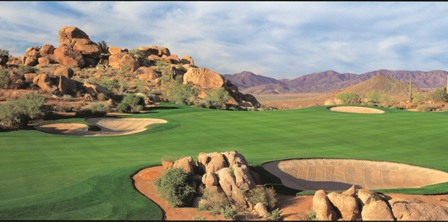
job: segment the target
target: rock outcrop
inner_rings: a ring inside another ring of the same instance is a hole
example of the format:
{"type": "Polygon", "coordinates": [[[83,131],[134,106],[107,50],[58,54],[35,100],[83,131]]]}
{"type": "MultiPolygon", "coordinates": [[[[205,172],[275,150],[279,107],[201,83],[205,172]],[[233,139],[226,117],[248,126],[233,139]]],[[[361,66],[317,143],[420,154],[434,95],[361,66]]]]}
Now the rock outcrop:
{"type": "Polygon", "coordinates": [[[354,197],[332,192],[327,195],[327,196],[330,201],[340,213],[343,220],[359,220],[361,217],[360,211],[356,200],[354,197]]]}
{"type": "Polygon", "coordinates": [[[313,197],[313,208],[316,214],[316,219],[319,220],[333,221],[337,219],[339,217],[338,216],[333,206],[326,195],[326,192],[323,190],[318,190],[313,197]]]}
{"type": "Polygon", "coordinates": [[[189,68],[183,77],[183,82],[184,84],[191,83],[205,89],[214,89],[222,87],[224,84],[225,79],[219,74],[209,69],[205,68],[189,68]]]}
{"type": "Polygon", "coordinates": [[[397,220],[410,221],[448,221],[448,207],[441,206],[422,202],[418,201],[412,201],[396,199],[389,200],[389,202],[392,207],[393,214],[397,220]]]}

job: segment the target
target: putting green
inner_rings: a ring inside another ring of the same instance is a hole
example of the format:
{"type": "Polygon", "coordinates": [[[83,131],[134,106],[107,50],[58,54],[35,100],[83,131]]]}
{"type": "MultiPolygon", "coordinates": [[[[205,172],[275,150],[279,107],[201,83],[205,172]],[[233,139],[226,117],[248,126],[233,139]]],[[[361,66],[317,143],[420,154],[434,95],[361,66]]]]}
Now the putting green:
{"type": "MultiPolygon", "coordinates": [[[[168,123],[151,125],[148,130],[132,135],[106,137],[78,137],[48,134],[37,130],[28,130],[0,133],[0,215],[0,219],[120,219],[162,219],[162,213],[157,206],[134,189],[131,176],[140,169],[152,165],[159,165],[162,159],[171,159],[183,156],[192,156],[196,159],[199,152],[207,152],[236,150],[244,155],[251,165],[258,165],[270,161],[294,158],[342,158],[387,161],[403,163],[440,170],[447,173],[446,154],[446,135],[448,135],[448,113],[420,113],[389,109],[382,115],[367,115],[333,112],[322,106],[296,110],[248,112],[211,110],[166,104],[162,104],[159,108],[150,110],[145,114],[129,115],[133,118],[155,118],[166,119],[168,123]]],[[[420,189],[428,193],[448,192],[448,183],[420,189]]],[[[83,122],[79,118],[72,122],[83,122]]]]}

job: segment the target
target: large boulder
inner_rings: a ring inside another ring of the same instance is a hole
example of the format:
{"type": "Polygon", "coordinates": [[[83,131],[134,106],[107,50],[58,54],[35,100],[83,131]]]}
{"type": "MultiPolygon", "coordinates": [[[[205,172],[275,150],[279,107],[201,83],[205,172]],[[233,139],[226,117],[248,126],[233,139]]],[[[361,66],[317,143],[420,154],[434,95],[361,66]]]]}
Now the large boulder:
{"type": "Polygon", "coordinates": [[[238,166],[234,165],[234,167],[232,168],[234,172],[236,185],[242,190],[245,191],[249,191],[247,190],[252,189],[255,187],[255,183],[253,179],[247,166],[246,165],[238,166]]]}
{"type": "Polygon", "coordinates": [[[234,177],[231,169],[227,167],[219,170],[215,173],[218,175],[219,184],[225,194],[228,198],[232,204],[242,208],[246,208],[247,204],[245,200],[244,201],[244,196],[242,192],[241,192],[236,184],[235,177],[234,177]]]}
{"type": "Polygon", "coordinates": [[[145,47],[147,46],[142,46],[138,48],[145,56],[155,55],[159,57],[166,56],[170,56],[171,54],[168,48],[160,46],[151,46],[145,47]]]}
{"type": "Polygon", "coordinates": [[[411,201],[399,199],[390,199],[389,202],[392,208],[393,214],[397,220],[410,221],[448,221],[448,207],[431,204],[418,201],[411,201]]]}
{"type": "Polygon", "coordinates": [[[217,186],[218,184],[218,179],[215,173],[209,172],[208,172],[204,174],[202,178],[202,182],[205,186],[206,187],[213,186],[217,186]]]}
{"type": "Polygon", "coordinates": [[[114,55],[122,53],[123,51],[120,47],[110,46],[109,45],[108,50],[111,55],[114,55]]]}
{"type": "Polygon", "coordinates": [[[224,156],[220,153],[214,152],[216,153],[210,153],[210,161],[205,165],[206,171],[207,172],[215,172],[223,168],[228,167],[226,160],[225,161],[224,156]]]}
{"type": "Polygon", "coordinates": [[[54,72],[54,76],[64,76],[68,78],[72,78],[74,74],[74,72],[72,68],[64,66],[61,66],[57,68],[54,72]]]}
{"type": "Polygon", "coordinates": [[[124,71],[128,71],[133,72],[138,69],[140,64],[138,60],[131,55],[127,53],[122,53],[118,54],[114,54],[109,57],[109,66],[110,66],[119,70],[124,71]],[[124,68],[128,68],[127,70],[124,68]]]}
{"type": "Polygon", "coordinates": [[[394,221],[395,219],[391,209],[390,208],[387,203],[383,200],[372,197],[367,200],[364,204],[361,212],[362,220],[367,221],[381,220],[383,221],[387,220],[388,221],[394,221]]]}
{"type": "Polygon", "coordinates": [[[76,94],[78,90],[78,85],[76,81],[69,78],[65,76],[59,76],[59,80],[58,89],[62,94],[68,94],[74,96],[76,96],[76,94]]]}
{"type": "Polygon", "coordinates": [[[81,67],[85,65],[90,65],[88,66],[96,65],[100,57],[101,53],[101,49],[99,45],[94,42],[90,40],[89,36],[83,31],[76,27],[64,27],[59,30],[58,34],[59,46],[54,52],[55,56],[55,60],[59,63],[68,66],[77,66],[81,67]]]}
{"type": "Polygon", "coordinates": [[[169,56],[164,55],[162,56],[162,60],[163,60],[170,64],[179,64],[180,62],[180,60],[176,54],[173,54],[169,56]]]}
{"type": "Polygon", "coordinates": [[[33,84],[37,85],[40,89],[46,92],[54,92],[57,88],[53,85],[51,80],[48,74],[38,74],[33,80],[33,84]]]}
{"type": "Polygon", "coordinates": [[[248,165],[246,160],[245,157],[236,151],[228,151],[226,152],[222,152],[222,154],[226,159],[228,163],[231,168],[235,166],[233,165],[239,166],[246,165],[246,166],[248,165]]]}
{"type": "Polygon", "coordinates": [[[262,107],[261,106],[261,105],[253,95],[249,94],[244,94],[243,96],[243,100],[250,103],[253,107],[258,108],[262,107]]]}
{"type": "Polygon", "coordinates": [[[22,58],[23,65],[28,66],[34,66],[38,64],[38,58],[42,57],[39,51],[40,50],[39,47],[31,47],[26,50],[25,54],[22,58]]]}
{"type": "Polygon", "coordinates": [[[356,198],[356,190],[355,185],[352,185],[350,188],[343,192],[341,193],[344,195],[351,196],[356,198]]]}
{"type": "Polygon", "coordinates": [[[333,221],[338,219],[339,216],[337,214],[333,206],[329,200],[324,190],[318,190],[313,197],[313,209],[316,213],[316,219],[319,220],[333,221]]]}
{"type": "Polygon", "coordinates": [[[108,89],[102,86],[97,84],[98,83],[90,83],[86,81],[84,81],[83,85],[88,93],[96,97],[98,94],[102,93],[108,97],[110,97],[112,94],[108,89]]]}
{"type": "Polygon", "coordinates": [[[222,87],[224,84],[225,79],[219,74],[210,70],[206,68],[189,68],[183,77],[183,82],[184,84],[191,83],[201,88],[210,89],[216,89],[222,87]]]}
{"type": "Polygon", "coordinates": [[[182,57],[181,62],[183,64],[194,65],[194,61],[192,57],[187,55],[186,55],[182,57]]]}
{"type": "Polygon", "coordinates": [[[138,79],[148,82],[152,82],[156,80],[156,79],[160,77],[160,76],[154,69],[147,67],[142,67],[144,66],[140,67],[133,73],[137,76],[138,79]]]}
{"type": "Polygon", "coordinates": [[[53,45],[49,44],[43,44],[40,50],[40,54],[43,56],[51,55],[54,54],[55,48],[53,45]]]}
{"type": "Polygon", "coordinates": [[[190,175],[194,175],[195,173],[195,165],[192,157],[185,157],[180,159],[179,159],[174,162],[173,167],[174,168],[179,168],[183,170],[185,172],[190,175]]]}
{"type": "Polygon", "coordinates": [[[338,209],[341,214],[343,220],[357,220],[361,219],[361,213],[358,207],[357,200],[353,197],[333,192],[327,195],[327,196],[331,203],[338,209]]]}

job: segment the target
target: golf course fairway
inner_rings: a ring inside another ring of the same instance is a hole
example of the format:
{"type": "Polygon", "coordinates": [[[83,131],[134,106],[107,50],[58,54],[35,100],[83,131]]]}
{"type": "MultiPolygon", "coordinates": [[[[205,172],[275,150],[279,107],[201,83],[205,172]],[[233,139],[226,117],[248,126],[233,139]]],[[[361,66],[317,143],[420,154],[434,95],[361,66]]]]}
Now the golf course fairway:
{"type": "MultiPolygon", "coordinates": [[[[162,104],[157,108],[153,109],[144,114],[129,115],[130,118],[156,118],[166,120],[168,123],[150,125],[147,130],[136,134],[106,137],[91,137],[56,135],[50,134],[36,130],[24,130],[0,133],[0,219],[31,219],[120,220],[161,220],[162,213],[158,206],[134,189],[131,176],[141,169],[149,166],[160,165],[162,159],[173,159],[185,156],[191,156],[196,160],[198,152],[206,152],[235,150],[244,155],[251,166],[255,166],[270,161],[297,158],[335,158],[388,161],[402,163],[448,172],[447,156],[448,113],[423,113],[381,108],[386,113],[379,115],[373,115],[333,112],[322,106],[293,110],[267,111],[253,112],[212,110],[168,104],[162,104]]],[[[448,182],[418,189],[410,189],[408,193],[448,193],[448,182]]]]}

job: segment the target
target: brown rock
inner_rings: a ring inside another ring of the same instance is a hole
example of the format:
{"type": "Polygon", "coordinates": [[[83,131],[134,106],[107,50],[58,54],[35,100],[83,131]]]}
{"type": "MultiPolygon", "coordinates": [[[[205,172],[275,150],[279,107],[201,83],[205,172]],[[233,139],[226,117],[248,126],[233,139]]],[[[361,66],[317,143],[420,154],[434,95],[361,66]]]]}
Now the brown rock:
{"type": "Polygon", "coordinates": [[[76,51],[68,45],[60,45],[54,52],[54,60],[60,64],[71,67],[82,67],[85,65],[85,61],[83,56],[82,53],[76,51]]]}
{"type": "Polygon", "coordinates": [[[369,198],[373,198],[375,197],[374,193],[371,192],[371,191],[364,189],[359,189],[357,194],[357,198],[361,201],[363,205],[366,204],[366,203],[369,198]]]}
{"type": "Polygon", "coordinates": [[[61,66],[57,68],[54,73],[54,76],[64,76],[68,78],[72,78],[74,74],[74,73],[73,69],[69,68],[71,67],[61,66]]]}
{"type": "Polygon", "coordinates": [[[376,220],[379,221],[383,221],[387,220],[390,221],[394,221],[395,219],[393,215],[392,211],[385,201],[379,199],[375,199],[372,195],[367,201],[362,208],[361,215],[362,216],[362,220],[367,221],[372,221],[376,220]]]}
{"type": "Polygon", "coordinates": [[[52,93],[55,89],[56,91],[56,87],[52,85],[52,83],[48,75],[49,74],[38,74],[33,80],[33,84],[37,85],[40,89],[47,92],[51,92],[52,93]]]}
{"type": "Polygon", "coordinates": [[[192,57],[187,55],[186,55],[182,57],[181,62],[183,64],[185,64],[194,65],[194,61],[192,57]]]}
{"type": "Polygon", "coordinates": [[[27,73],[23,75],[24,78],[26,82],[32,83],[34,78],[38,75],[35,73],[27,73]]]}
{"type": "Polygon", "coordinates": [[[209,154],[204,152],[200,152],[198,155],[197,163],[198,169],[199,169],[201,173],[205,173],[206,171],[206,167],[205,167],[208,163],[210,160],[210,156],[209,154]]]}
{"type": "Polygon", "coordinates": [[[236,186],[235,178],[232,174],[232,173],[231,169],[226,167],[219,170],[215,173],[218,175],[219,184],[223,191],[226,195],[232,204],[233,204],[239,207],[246,208],[247,206],[246,202],[244,199],[243,193],[239,190],[237,184],[236,186]]]}
{"type": "Polygon", "coordinates": [[[174,163],[175,162],[169,161],[164,161],[166,160],[162,161],[163,170],[164,169],[172,168],[174,163]]]}
{"type": "Polygon", "coordinates": [[[123,52],[121,48],[113,46],[109,46],[108,49],[109,53],[112,55],[114,55],[119,54],[123,52]]]}
{"type": "Polygon", "coordinates": [[[205,165],[206,171],[207,172],[215,172],[219,170],[228,166],[226,161],[221,153],[214,152],[209,154],[210,158],[210,161],[205,165]]]}
{"type": "Polygon", "coordinates": [[[262,203],[258,202],[260,203],[257,203],[254,207],[254,209],[257,214],[258,215],[263,218],[266,218],[269,214],[266,208],[266,205],[262,203]]]}
{"type": "Polygon", "coordinates": [[[112,93],[106,88],[102,86],[95,83],[90,83],[86,81],[84,81],[83,85],[88,93],[96,96],[101,93],[109,97],[112,93]]]}
{"type": "Polygon", "coordinates": [[[261,106],[261,105],[253,95],[249,94],[244,94],[243,96],[243,100],[250,103],[253,107],[258,108],[262,107],[261,106]]]}
{"type": "Polygon", "coordinates": [[[186,157],[179,159],[174,162],[173,167],[174,168],[179,168],[183,170],[188,174],[190,175],[194,175],[195,172],[194,167],[194,162],[192,157],[186,157]]]}
{"type": "Polygon", "coordinates": [[[251,175],[247,166],[245,165],[240,166],[234,165],[233,169],[234,171],[235,178],[236,184],[240,189],[244,191],[249,191],[247,190],[252,189],[255,187],[255,183],[251,175]]]}
{"type": "Polygon", "coordinates": [[[110,56],[109,59],[109,66],[110,66],[117,69],[123,71],[127,71],[123,69],[123,68],[127,67],[130,72],[133,72],[138,69],[140,64],[138,60],[129,54],[125,53],[120,53],[122,54],[115,54],[110,56]]]}
{"type": "Polygon", "coordinates": [[[424,202],[412,201],[397,199],[393,199],[389,201],[392,208],[393,214],[397,220],[412,221],[448,221],[448,207],[425,203],[424,202]]]}
{"type": "Polygon", "coordinates": [[[338,209],[341,214],[343,220],[359,220],[361,217],[360,211],[356,200],[354,197],[336,193],[334,192],[333,192],[327,195],[327,196],[331,203],[338,209]]]}
{"type": "Polygon", "coordinates": [[[143,52],[143,54],[147,56],[154,55],[159,56],[157,57],[162,57],[163,55],[168,56],[172,55],[171,54],[168,48],[159,46],[150,46],[148,47],[143,46],[139,47],[139,50],[143,52]]]}
{"type": "Polygon", "coordinates": [[[38,64],[38,58],[42,56],[41,55],[39,51],[39,47],[31,47],[26,50],[25,54],[22,58],[22,61],[25,66],[34,66],[38,64]]]}
{"type": "Polygon", "coordinates": [[[55,47],[53,45],[49,44],[46,44],[42,45],[42,46],[40,50],[40,52],[42,56],[46,56],[49,55],[54,54],[55,47]]]}
{"type": "Polygon", "coordinates": [[[218,185],[218,181],[217,177],[214,173],[210,172],[208,172],[204,174],[202,178],[202,183],[207,187],[212,186],[216,186],[218,185]]]}
{"type": "Polygon", "coordinates": [[[213,89],[219,88],[223,86],[224,84],[224,79],[221,75],[206,68],[189,68],[183,77],[183,83],[186,84],[191,82],[192,83],[202,88],[213,89]]]}
{"type": "Polygon", "coordinates": [[[180,61],[177,55],[173,54],[169,56],[163,55],[162,58],[163,60],[170,64],[179,64],[180,62],[180,61]]]}
{"type": "Polygon", "coordinates": [[[49,57],[45,56],[46,57],[39,57],[38,60],[38,64],[41,65],[47,65],[51,64],[51,61],[49,57]]]}
{"type": "Polygon", "coordinates": [[[341,193],[344,195],[351,196],[356,198],[356,192],[355,185],[352,185],[349,189],[341,193]]]}
{"type": "Polygon", "coordinates": [[[326,195],[326,192],[323,190],[318,190],[313,197],[313,209],[316,213],[316,219],[319,220],[323,220],[332,221],[337,220],[339,216],[337,214],[333,206],[326,195]]]}
{"type": "Polygon", "coordinates": [[[239,166],[245,165],[248,166],[247,162],[243,155],[240,154],[236,151],[230,151],[226,152],[222,152],[222,153],[225,157],[226,158],[228,163],[229,163],[229,167],[231,167],[231,169],[234,165],[239,166]]]}
{"type": "Polygon", "coordinates": [[[72,80],[65,76],[59,76],[59,81],[58,90],[63,94],[70,94],[68,95],[76,96],[76,91],[77,93],[78,89],[76,81],[72,80]]]}
{"type": "Polygon", "coordinates": [[[137,77],[138,79],[143,80],[147,82],[152,82],[156,80],[156,79],[160,77],[158,73],[153,69],[148,67],[139,67],[134,73],[137,77]]]}

